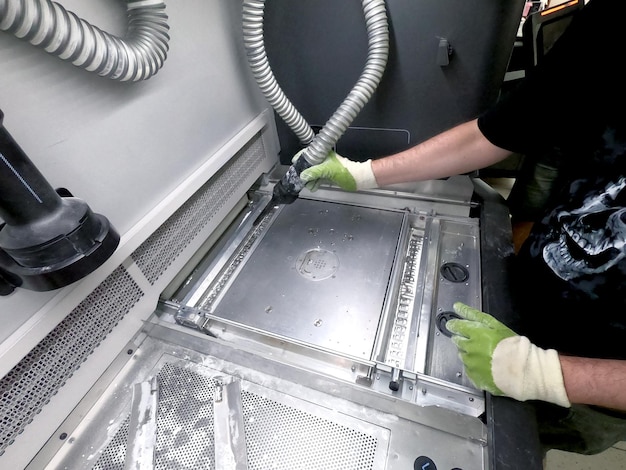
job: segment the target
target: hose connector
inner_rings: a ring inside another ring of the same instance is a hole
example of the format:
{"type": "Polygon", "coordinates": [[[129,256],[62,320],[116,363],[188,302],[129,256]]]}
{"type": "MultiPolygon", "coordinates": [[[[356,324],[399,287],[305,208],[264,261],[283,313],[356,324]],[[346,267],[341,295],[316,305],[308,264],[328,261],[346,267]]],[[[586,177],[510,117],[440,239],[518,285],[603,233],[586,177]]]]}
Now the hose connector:
{"type": "Polygon", "coordinates": [[[300,192],[304,187],[304,183],[300,177],[301,172],[308,168],[310,168],[312,165],[305,157],[306,150],[300,156],[293,165],[291,165],[283,177],[274,186],[273,191],[272,204],[284,204],[291,203],[296,200],[300,192]]]}

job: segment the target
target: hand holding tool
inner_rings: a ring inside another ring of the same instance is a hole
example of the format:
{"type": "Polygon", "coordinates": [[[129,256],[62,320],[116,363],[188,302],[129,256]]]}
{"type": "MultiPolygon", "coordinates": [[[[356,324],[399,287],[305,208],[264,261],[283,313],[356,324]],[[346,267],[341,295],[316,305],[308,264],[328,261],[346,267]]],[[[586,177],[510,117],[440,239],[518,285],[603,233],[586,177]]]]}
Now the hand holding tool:
{"type": "MultiPolygon", "coordinates": [[[[371,159],[364,162],[355,162],[343,157],[332,150],[326,157],[323,162],[302,171],[300,177],[308,189],[315,191],[324,180],[329,181],[337,185],[344,190],[353,191],[364,189],[369,189],[378,187],[371,166],[371,159]]],[[[298,153],[293,159],[297,159],[298,153]]]]}

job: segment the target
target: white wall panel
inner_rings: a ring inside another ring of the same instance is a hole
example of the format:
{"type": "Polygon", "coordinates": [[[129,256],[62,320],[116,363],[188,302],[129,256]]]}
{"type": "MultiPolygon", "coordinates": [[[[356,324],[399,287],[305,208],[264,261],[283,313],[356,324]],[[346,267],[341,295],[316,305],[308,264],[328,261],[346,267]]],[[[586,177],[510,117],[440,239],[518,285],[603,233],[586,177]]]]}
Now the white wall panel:
{"type": "MultiPolygon", "coordinates": [[[[137,236],[137,226],[199,169],[212,168],[211,159],[219,155],[223,162],[223,150],[268,107],[248,69],[241,31],[241,2],[230,0],[178,0],[166,2],[170,38],[168,55],[162,69],[148,80],[133,83],[114,81],[80,69],[6,32],[0,32],[0,107],[5,115],[3,124],[54,188],[64,187],[88,203],[92,210],[107,217],[124,239],[137,236]]],[[[68,293],[78,287],[96,285],[107,273],[96,274],[97,279],[80,281],[67,288],[50,292],[36,292],[20,289],[0,300],[0,350],[13,349],[26,334],[25,348],[60,320],[57,306],[68,293]],[[53,318],[47,312],[57,309],[53,318]]],[[[104,31],[123,37],[127,28],[125,2],[118,0],[59,0],[59,4],[104,31]]],[[[104,266],[108,273],[115,267],[104,266]]]]}
{"type": "MultiPolygon", "coordinates": [[[[75,196],[86,200],[93,210],[107,216],[122,235],[184,179],[259,113],[265,105],[248,71],[241,37],[240,2],[229,0],[185,0],[167,2],[171,40],[167,59],[162,69],[150,79],[138,83],[118,82],[87,72],[48,54],[6,32],[0,33],[0,108],[5,114],[5,126],[54,187],[67,187],[75,196]]],[[[122,35],[126,26],[124,2],[105,0],[62,0],[61,5],[106,31],[122,35]]]]}

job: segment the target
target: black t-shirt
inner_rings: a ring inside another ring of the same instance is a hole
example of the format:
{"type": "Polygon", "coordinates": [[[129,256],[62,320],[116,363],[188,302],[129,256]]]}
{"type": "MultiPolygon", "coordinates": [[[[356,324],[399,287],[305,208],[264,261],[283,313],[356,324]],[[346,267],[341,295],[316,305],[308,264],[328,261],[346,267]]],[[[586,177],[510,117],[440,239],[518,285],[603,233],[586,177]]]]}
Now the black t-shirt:
{"type": "Polygon", "coordinates": [[[534,227],[518,256],[515,286],[525,325],[522,332],[542,347],[552,347],[564,352],[586,356],[626,358],[626,81],[622,70],[626,49],[626,39],[622,23],[626,17],[626,0],[591,0],[576,16],[569,27],[541,62],[516,89],[479,118],[479,127],[485,136],[497,146],[529,156],[549,154],[559,159],[559,177],[544,216],[534,227]]]}

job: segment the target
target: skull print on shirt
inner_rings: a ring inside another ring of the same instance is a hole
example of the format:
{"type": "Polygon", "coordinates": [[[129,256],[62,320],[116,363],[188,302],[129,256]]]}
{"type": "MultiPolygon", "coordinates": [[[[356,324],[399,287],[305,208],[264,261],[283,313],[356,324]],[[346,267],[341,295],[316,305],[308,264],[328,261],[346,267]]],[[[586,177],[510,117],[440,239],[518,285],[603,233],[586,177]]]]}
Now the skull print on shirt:
{"type": "Polygon", "coordinates": [[[621,205],[626,197],[626,178],[622,177],[615,182],[611,182],[599,193],[589,195],[584,201],[581,207],[568,211],[560,211],[556,216],[560,232],[557,238],[548,242],[543,249],[543,259],[559,278],[567,281],[586,275],[604,272],[625,258],[626,236],[626,209],[621,205]]]}
{"type": "Polygon", "coordinates": [[[622,291],[623,284],[622,280],[626,270],[626,134],[609,125],[594,144],[595,149],[587,159],[584,152],[564,163],[571,177],[569,186],[561,196],[560,203],[543,221],[545,230],[536,240],[541,251],[535,253],[540,256],[553,273],[572,287],[594,297],[602,290],[605,295],[620,295],[616,292],[606,292],[611,287],[620,286],[618,290],[622,291]]]}

